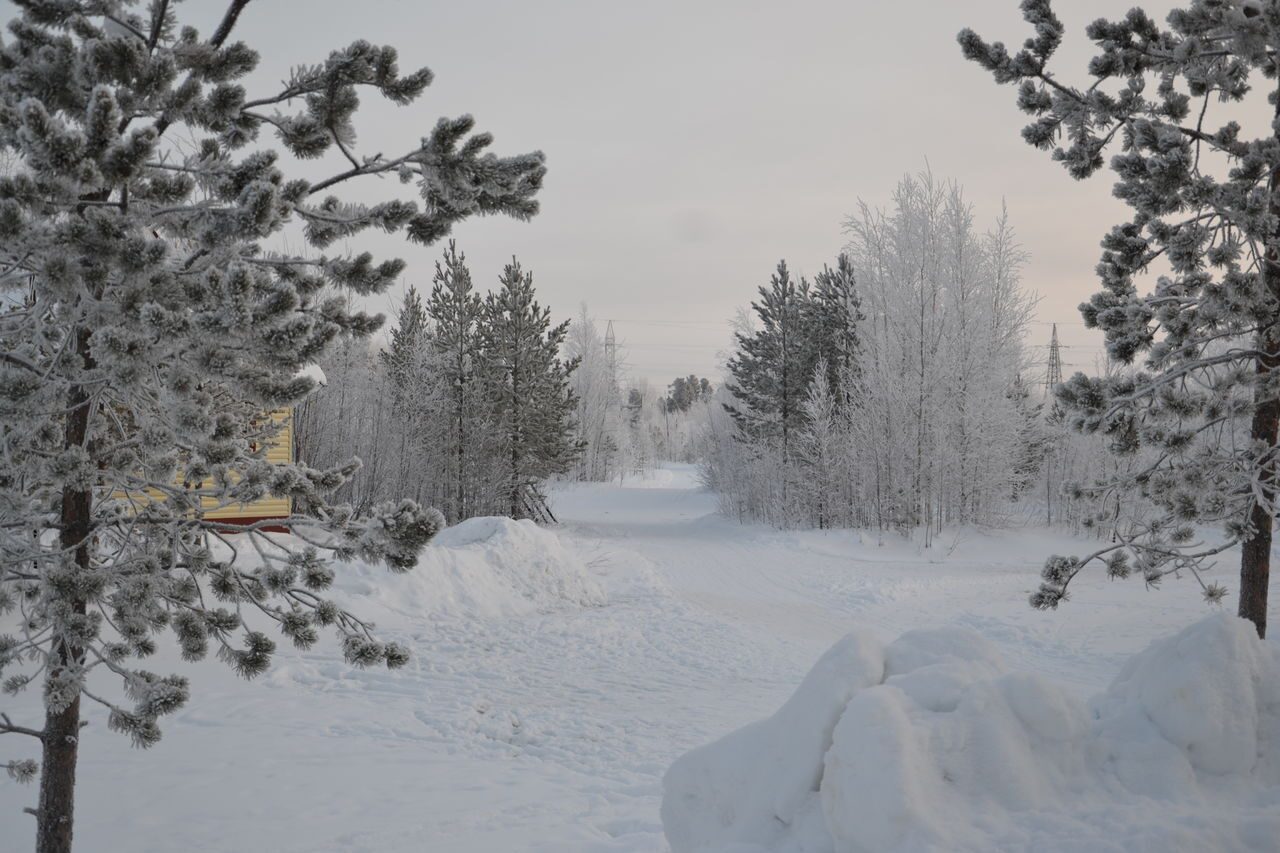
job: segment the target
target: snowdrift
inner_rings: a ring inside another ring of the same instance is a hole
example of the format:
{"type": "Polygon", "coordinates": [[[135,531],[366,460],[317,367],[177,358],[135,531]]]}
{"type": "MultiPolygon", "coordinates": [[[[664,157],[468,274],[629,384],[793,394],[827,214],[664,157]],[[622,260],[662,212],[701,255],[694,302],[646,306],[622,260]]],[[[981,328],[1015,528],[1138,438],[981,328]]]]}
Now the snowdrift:
{"type": "Polygon", "coordinates": [[[446,618],[497,617],[572,606],[598,606],[606,603],[606,596],[576,552],[562,542],[557,534],[526,520],[482,517],[470,519],[440,532],[425,549],[416,568],[402,575],[390,574],[384,567],[353,564],[338,571],[338,590],[355,600],[352,605],[367,608],[370,603],[387,611],[417,619],[421,617],[446,618]]]}
{"type": "Polygon", "coordinates": [[[1088,704],[1040,677],[1009,671],[993,646],[977,635],[961,630],[913,631],[886,647],[862,632],[848,636],[823,656],[789,701],[775,715],[682,756],[664,777],[663,824],[674,853],[893,853],[897,851],[1187,851],[1274,851],[1280,843],[1280,651],[1258,639],[1251,623],[1226,615],[1209,618],[1133,657],[1106,691],[1088,704]]]}

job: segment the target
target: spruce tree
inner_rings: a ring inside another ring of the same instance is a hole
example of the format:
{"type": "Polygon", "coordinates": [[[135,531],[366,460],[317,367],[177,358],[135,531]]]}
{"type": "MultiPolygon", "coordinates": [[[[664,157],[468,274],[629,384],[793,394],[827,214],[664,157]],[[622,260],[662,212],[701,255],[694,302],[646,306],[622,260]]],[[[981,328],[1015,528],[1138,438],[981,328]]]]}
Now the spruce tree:
{"type": "Polygon", "coordinates": [[[552,327],[549,308],[540,306],[535,297],[532,274],[524,271],[514,257],[499,276],[500,289],[486,297],[480,331],[484,351],[487,393],[502,433],[502,456],[506,465],[506,509],[513,518],[525,517],[529,492],[545,479],[568,470],[581,449],[573,440],[572,418],[577,404],[569,385],[569,375],[577,367],[577,360],[562,361],[558,355],[569,326],[568,321],[552,327]]]}
{"type": "MultiPolygon", "coordinates": [[[[1117,21],[1097,20],[1086,29],[1098,50],[1088,67],[1093,83],[1083,88],[1061,81],[1048,67],[1064,36],[1049,0],[1022,0],[1022,13],[1035,32],[1016,53],[967,29],[958,36],[964,55],[990,71],[998,82],[1018,85],[1018,106],[1033,118],[1022,135],[1081,180],[1104,168],[1109,147],[1116,195],[1133,209],[1132,217],[1106,234],[1098,273],[1103,288],[1080,308],[1087,326],[1104,331],[1110,358],[1127,365],[1142,359],[1142,369],[1099,379],[1076,374],[1057,394],[1077,429],[1107,434],[1118,452],[1133,455],[1146,448],[1154,461],[1098,488],[1134,490],[1161,510],[1154,519],[1116,531],[1119,541],[1084,557],[1052,557],[1031,603],[1054,608],[1066,597],[1069,584],[1088,565],[1098,560],[1114,578],[1137,572],[1150,584],[1181,570],[1198,577],[1225,550],[1241,547],[1239,613],[1265,635],[1273,521],[1276,508],[1276,444],[1280,413],[1280,122],[1275,49],[1280,42],[1280,4],[1258,0],[1197,0],[1171,11],[1163,28],[1137,7],[1117,21]],[[1257,113],[1272,129],[1259,139],[1245,139],[1240,130],[1252,78],[1266,80],[1270,107],[1257,113]],[[1147,294],[1139,292],[1136,279],[1156,262],[1168,268],[1147,294]],[[1202,544],[1195,528],[1212,523],[1226,531],[1222,543],[1202,544]]],[[[1208,599],[1221,599],[1222,587],[1201,581],[1208,599]]]]}
{"type": "Polygon", "coordinates": [[[475,490],[482,459],[488,451],[487,436],[483,435],[485,397],[481,379],[480,325],[484,308],[481,298],[474,291],[471,275],[464,256],[450,240],[441,261],[437,261],[427,312],[433,325],[431,343],[436,355],[437,380],[444,393],[447,422],[440,431],[441,450],[450,461],[446,474],[445,493],[450,496],[446,514],[453,521],[465,519],[478,510],[475,490]]]}
{"type": "Polygon", "coordinates": [[[379,358],[387,372],[393,396],[402,415],[412,415],[407,409],[411,396],[409,388],[422,365],[422,351],[426,344],[427,316],[421,298],[414,286],[407,290],[405,301],[398,314],[396,325],[390,331],[390,339],[387,348],[379,353],[379,358]]]}
{"type": "Polygon", "coordinates": [[[1032,402],[1032,392],[1019,373],[1005,395],[1013,404],[1017,440],[1013,469],[1013,480],[1010,491],[1010,499],[1016,499],[1029,491],[1039,478],[1050,444],[1043,403],[1032,402]]]}
{"type": "Polygon", "coordinates": [[[847,405],[849,380],[857,378],[858,325],[864,318],[851,259],[846,254],[840,254],[835,269],[825,265],[815,277],[811,298],[806,306],[808,334],[812,341],[807,356],[813,361],[809,371],[814,378],[820,375],[827,384],[829,393],[842,405],[847,405]],[[820,363],[824,369],[817,373],[813,371],[820,363]]]}
{"type": "Polygon", "coordinates": [[[664,411],[678,411],[683,412],[687,411],[692,402],[688,380],[684,377],[677,377],[668,387],[668,393],[663,404],[664,411]]]}
{"type": "Polygon", "coordinates": [[[850,508],[839,500],[842,467],[849,461],[846,439],[848,434],[846,416],[839,394],[839,387],[833,388],[829,380],[830,370],[825,358],[820,358],[813,371],[813,375],[803,403],[805,422],[797,437],[798,456],[807,469],[807,476],[802,484],[812,522],[820,529],[832,528],[844,520],[850,508]]]}
{"type": "MultiPolygon", "coordinates": [[[[391,418],[374,417],[378,427],[371,436],[373,448],[388,442],[398,446],[397,463],[387,471],[385,454],[377,453],[362,459],[366,466],[361,475],[375,482],[391,484],[391,495],[422,500],[425,472],[420,464],[431,413],[438,403],[434,378],[435,371],[428,347],[429,332],[426,313],[416,288],[411,286],[398,314],[395,326],[391,329],[388,347],[377,353],[381,369],[377,378],[378,393],[374,405],[375,417],[386,404],[391,418]],[[384,421],[388,431],[383,432],[384,421]]],[[[343,448],[344,457],[352,452],[352,448],[343,448]]]]}
{"type": "Polygon", "coordinates": [[[15,0],[20,10],[0,51],[0,149],[15,165],[0,184],[0,611],[23,610],[17,629],[0,637],[0,661],[9,693],[37,685],[44,695],[45,721],[27,726],[0,716],[0,732],[32,735],[42,752],[36,834],[39,853],[70,851],[82,698],[107,706],[110,727],[146,747],[160,738],[157,720],[188,701],[187,678],[152,673],[136,664],[170,636],[189,661],[214,653],[246,678],[265,671],[275,648],[268,625],[301,649],[313,645],[322,627],[337,631],[348,662],[361,666],[405,663],[405,649],[376,641],[367,624],[324,597],[335,575],[327,557],[381,561],[396,571],[408,570],[443,520],[409,501],[380,504],[365,518],[326,499],[358,463],[325,470],[268,461],[264,452],[279,428],[266,413],[303,401],[315,383],[298,375],[343,337],[368,337],[382,319],[349,309],[346,295],[380,294],[402,272],[401,261],[324,253],[333,244],[374,227],[426,245],[445,237],[455,222],[476,214],[533,215],[544,169],[540,153],[502,159],[486,152],[490,136],[471,133],[471,118],[443,120],[397,157],[357,152],[353,119],[362,92],[404,105],[415,101],[432,79],[427,69],[401,74],[395,49],[357,41],[293,72],[278,90],[251,95],[238,81],[255,68],[259,54],[230,37],[249,0],[231,0],[212,34],[179,25],[178,4],[155,0],[140,13],[125,0],[15,0]],[[241,529],[206,517],[208,506],[233,507],[269,496],[291,499],[294,513],[269,523],[295,532],[297,539],[268,538],[259,525],[241,529]],[[337,193],[389,173],[416,187],[422,204],[389,193],[378,203],[345,202],[337,193]],[[322,180],[289,179],[283,156],[342,159],[339,170],[322,180]],[[263,248],[292,222],[303,226],[305,254],[277,254],[263,248]]]}
{"type": "Polygon", "coordinates": [[[793,279],[783,259],[778,265],[769,285],[760,287],[758,300],[751,304],[760,324],[759,330],[736,333],[737,351],[727,366],[732,379],[729,388],[738,403],[727,408],[744,437],[750,441],[777,440],[784,462],[789,457],[791,436],[803,419],[807,388],[812,375],[812,341],[806,322],[810,315],[808,282],[793,279]]]}

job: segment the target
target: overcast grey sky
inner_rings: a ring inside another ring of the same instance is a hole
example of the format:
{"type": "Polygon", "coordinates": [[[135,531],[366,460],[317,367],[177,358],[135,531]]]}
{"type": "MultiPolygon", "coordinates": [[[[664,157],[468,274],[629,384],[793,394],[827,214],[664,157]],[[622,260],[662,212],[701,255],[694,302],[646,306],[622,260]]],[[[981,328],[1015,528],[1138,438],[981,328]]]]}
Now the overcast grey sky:
{"type": "MultiPolygon", "coordinates": [[[[936,175],[962,182],[982,221],[995,218],[1002,198],[1031,257],[1025,283],[1043,298],[1031,345],[1047,343],[1050,321],[1059,321],[1067,365],[1091,368],[1101,339],[1081,327],[1075,306],[1094,290],[1098,239],[1125,211],[1111,196],[1107,174],[1079,184],[1019,138],[1023,122],[1010,87],[1001,87],[960,56],[954,35],[963,25],[1016,45],[1028,34],[1015,0],[795,0],[786,3],[719,0],[652,0],[644,3],[579,0],[360,0],[254,0],[237,33],[264,53],[256,80],[269,90],[295,64],[311,62],[357,37],[398,47],[403,68],[429,66],[437,79],[418,102],[405,109],[369,102],[360,119],[364,153],[400,154],[441,116],[472,112],[480,128],[494,133],[499,154],[543,149],[550,165],[540,215],[526,224],[498,218],[468,221],[455,231],[481,286],[488,288],[512,253],[533,271],[541,299],[566,319],[585,301],[597,318],[614,320],[633,372],[661,385],[686,372],[715,375],[731,318],[784,256],[793,269],[812,275],[843,246],[842,222],[861,199],[883,206],[901,175],[931,166],[936,175]]],[[[1056,6],[1070,33],[1058,64],[1063,76],[1082,81],[1090,48],[1082,29],[1094,17],[1123,15],[1129,0],[1059,0],[1056,6]]],[[[406,282],[428,287],[436,251],[373,238],[374,250],[408,260],[406,282]]],[[[190,0],[186,14],[212,22],[226,4],[221,0],[190,0]]],[[[1162,18],[1171,2],[1143,4],[1162,18]]]]}

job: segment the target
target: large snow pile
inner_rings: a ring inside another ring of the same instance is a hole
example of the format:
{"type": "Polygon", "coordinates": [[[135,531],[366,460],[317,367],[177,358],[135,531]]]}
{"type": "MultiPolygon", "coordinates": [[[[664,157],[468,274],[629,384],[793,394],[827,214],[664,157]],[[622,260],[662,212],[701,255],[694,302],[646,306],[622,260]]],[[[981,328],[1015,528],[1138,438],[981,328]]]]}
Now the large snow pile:
{"type": "Polygon", "coordinates": [[[975,634],[958,630],[911,631],[887,647],[861,633],[848,636],[825,654],[778,713],[678,759],[664,778],[663,824],[674,853],[890,853],[894,851],[1212,851],[1275,851],[1280,843],[1280,651],[1258,639],[1251,623],[1226,615],[1209,618],[1133,657],[1105,693],[1088,704],[1037,676],[1009,671],[992,645],[975,634]]]}
{"type": "Polygon", "coordinates": [[[337,588],[350,597],[362,599],[356,608],[372,602],[391,612],[411,617],[492,617],[546,610],[567,605],[596,606],[606,603],[605,594],[575,550],[567,546],[556,533],[536,526],[532,521],[484,517],[470,519],[441,531],[424,550],[416,568],[401,575],[389,573],[385,568],[353,563],[338,572],[337,588]]]}

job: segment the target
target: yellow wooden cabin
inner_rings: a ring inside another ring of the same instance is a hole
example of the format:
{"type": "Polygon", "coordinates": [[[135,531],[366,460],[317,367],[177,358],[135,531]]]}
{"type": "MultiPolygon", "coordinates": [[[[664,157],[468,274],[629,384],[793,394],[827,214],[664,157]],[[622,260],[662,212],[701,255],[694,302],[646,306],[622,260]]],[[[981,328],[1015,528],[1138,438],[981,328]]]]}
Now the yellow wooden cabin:
{"type": "MultiPolygon", "coordinates": [[[[245,525],[266,520],[287,518],[292,512],[291,499],[269,497],[250,503],[214,509],[216,502],[208,498],[203,499],[206,510],[204,515],[205,519],[222,521],[230,524],[245,525]]],[[[284,409],[271,413],[271,419],[282,426],[273,441],[266,447],[266,460],[273,463],[290,463],[295,460],[292,410],[284,409]]]]}
{"type": "MultiPolygon", "coordinates": [[[[238,526],[243,526],[271,520],[288,518],[292,513],[292,504],[289,498],[268,497],[248,504],[219,507],[216,499],[202,498],[204,518],[238,526]]],[[[292,409],[287,408],[278,410],[270,414],[271,420],[280,427],[266,448],[265,459],[278,465],[295,462],[295,435],[292,409]]],[[[322,387],[328,381],[319,365],[310,365],[297,373],[313,380],[322,387]]],[[[139,496],[129,496],[117,492],[116,498],[137,500],[139,496]]],[[[149,494],[148,499],[160,499],[160,494],[149,494]]],[[[273,529],[284,533],[283,526],[273,529]]],[[[269,526],[261,529],[274,530],[269,526]]]]}
{"type": "MultiPolygon", "coordinates": [[[[251,503],[220,507],[214,498],[203,497],[204,519],[218,521],[237,526],[244,526],[274,519],[285,519],[293,513],[290,499],[269,497],[251,503]]],[[[291,409],[282,409],[270,414],[271,420],[281,426],[266,449],[265,458],[271,463],[289,463],[294,461],[295,453],[294,446],[293,413],[291,409]]],[[[148,489],[144,492],[130,492],[118,491],[113,494],[114,499],[128,501],[136,507],[145,505],[151,501],[164,500],[164,495],[157,490],[148,489]]],[[[284,531],[279,526],[275,531],[284,531]]],[[[268,526],[266,530],[274,529],[268,526]]]]}
{"type": "MultiPolygon", "coordinates": [[[[249,504],[206,510],[205,518],[235,524],[251,524],[266,520],[288,518],[292,513],[291,501],[287,498],[266,498],[249,504]]],[[[282,426],[266,450],[266,459],[273,463],[291,463],[295,461],[295,436],[292,409],[282,409],[271,414],[272,421],[282,426]]],[[[298,371],[298,376],[312,379],[318,386],[327,385],[327,378],[319,364],[311,364],[298,371]]],[[[213,507],[215,503],[206,499],[206,507],[213,507]]]]}

